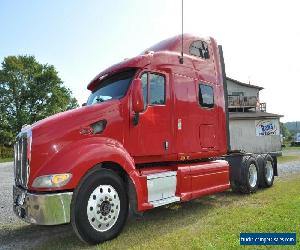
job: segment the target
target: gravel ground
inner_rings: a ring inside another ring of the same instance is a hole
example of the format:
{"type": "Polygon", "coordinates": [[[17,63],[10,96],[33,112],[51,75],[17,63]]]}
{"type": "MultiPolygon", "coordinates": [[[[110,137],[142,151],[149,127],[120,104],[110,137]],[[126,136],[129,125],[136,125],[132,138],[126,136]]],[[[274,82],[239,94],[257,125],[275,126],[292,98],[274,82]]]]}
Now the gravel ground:
{"type": "Polygon", "coordinates": [[[297,173],[300,173],[300,161],[290,161],[292,162],[278,163],[278,166],[279,178],[283,178],[297,173]]]}
{"type": "Polygon", "coordinates": [[[71,225],[49,226],[44,226],[30,225],[24,222],[15,216],[12,208],[13,200],[12,194],[13,178],[13,163],[0,163],[0,231],[0,250],[9,249],[30,249],[36,247],[40,243],[45,240],[56,235],[64,234],[68,233],[72,229],[71,225]]]}
{"type": "Polygon", "coordinates": [[[12,206],[11,205],[13,201],[12,200],[12,195],[13,173],[13,166],[11,162],[7,163],[0,163],[0,177],[1,175],[0,184],[0,225],[6,224],[10,224],[14,223],[18,221],[17,217],[13,214],[12,206]]]}
{"type": "MultiPolygon", "coordinates": [[[[0,163],[0,177],[1,175],[0,184],[0,250],[7,249],[28,249],[36,247],[39,243],[56,235],[69,234],[72,229],[70,225],[52,226],[43,226],[29,225],[23,222],[14,215],[12,208],[12,196],[13,172],[12,163],[0,163]]],[[[278,164],[279,179],[285,178],[292,175],[300,172],[300,161],[295,161],[293,162],[287,162],[282,164],[278,164]]]]}

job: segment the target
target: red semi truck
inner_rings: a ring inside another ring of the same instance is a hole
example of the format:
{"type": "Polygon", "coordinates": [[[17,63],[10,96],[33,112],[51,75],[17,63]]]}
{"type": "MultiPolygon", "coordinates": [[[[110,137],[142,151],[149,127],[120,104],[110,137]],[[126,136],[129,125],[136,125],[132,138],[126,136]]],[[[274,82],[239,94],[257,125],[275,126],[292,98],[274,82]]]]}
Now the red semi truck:
{"type": "Polygon", "coordinates": [[[129,209],[136,213],[174,202],[182,202],[230,189],[246,193],[256,192],[258,186],[271,187],[277,171],[276,157],[265,154],[260,155],[230,150],[225,72],[222,49],[213,38],[202,38],[188,34],[165,40],[146,50],[142,54],[114,65],[97,75],[88,85],[91,94],[83,107],[49,117],[23,129],[16,138],[14,167],[15,173],[15,184],[13,188],[14,210],[17,216],[29,223],[44,225],[57,225],[71,222],[74,230],[81,240],[91,244],[96,244],[116,237],[121,231],[127,218],[129,209]]]}

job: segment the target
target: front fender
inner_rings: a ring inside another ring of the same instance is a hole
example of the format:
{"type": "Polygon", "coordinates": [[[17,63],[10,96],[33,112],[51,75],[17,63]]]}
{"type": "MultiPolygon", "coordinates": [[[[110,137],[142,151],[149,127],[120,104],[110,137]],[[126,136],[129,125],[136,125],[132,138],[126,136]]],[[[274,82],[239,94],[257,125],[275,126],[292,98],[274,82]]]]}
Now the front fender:
{"type": "Polygon", "coordinates": [[[44,191],[71,190],[75,189],[84,175],[94,166],[103,162],[114,162],[121,166],[126,172],[134,184],[136,191],[138,203],[138,210],[148,209],[147,198],[147,180],[139,174],[139,171],[135,168],[135,164],[133,159],[121,143],[111,138],[99,137],[91,137],[71,143],[58,152],[50,159],[35,173],[30,174],[29,185],[30,189],[34,191],[44,191]],[[72,173],[72,178],[68,184],[60,188],[44,189],[37,189],[32,187],[32,183],[35,178],[39,176],[52,174],[56,174],[59,173],[72,173]]]}

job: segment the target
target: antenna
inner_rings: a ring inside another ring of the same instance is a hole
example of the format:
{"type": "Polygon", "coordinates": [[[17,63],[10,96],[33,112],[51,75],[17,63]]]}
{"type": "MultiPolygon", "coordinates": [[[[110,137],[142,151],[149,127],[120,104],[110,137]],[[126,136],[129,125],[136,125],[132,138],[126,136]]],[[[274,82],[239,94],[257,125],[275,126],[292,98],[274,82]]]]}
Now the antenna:
{"type": "Polygon", "coordinates": [[[179,58],[179,63],[182,64],[183,64],[183,0],[182,1],[182,14],[181,12],[182,16],[182,30],[181,34],[182,32],[181,37],[181,56],[179,58]]]}

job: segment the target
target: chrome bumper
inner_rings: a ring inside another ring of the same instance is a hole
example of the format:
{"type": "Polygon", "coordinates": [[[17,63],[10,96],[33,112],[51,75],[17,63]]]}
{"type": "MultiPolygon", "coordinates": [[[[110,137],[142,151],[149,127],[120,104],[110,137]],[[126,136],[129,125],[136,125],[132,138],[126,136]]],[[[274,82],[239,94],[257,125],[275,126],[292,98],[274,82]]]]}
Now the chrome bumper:
{"type": "Polygon", "coordinates": [[[71,192],[58,193],[48,194],[34,194],[27,191],[18,187],[14,186],[13,189],[13,202],[14,200],[13,209],[17,216],[28,223],[42,225],[55,225],[62,224],[70,222],[70,209],[71,201],[73,193],[71,192]]]}

